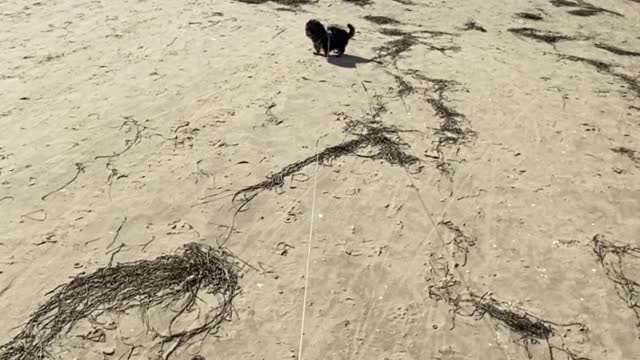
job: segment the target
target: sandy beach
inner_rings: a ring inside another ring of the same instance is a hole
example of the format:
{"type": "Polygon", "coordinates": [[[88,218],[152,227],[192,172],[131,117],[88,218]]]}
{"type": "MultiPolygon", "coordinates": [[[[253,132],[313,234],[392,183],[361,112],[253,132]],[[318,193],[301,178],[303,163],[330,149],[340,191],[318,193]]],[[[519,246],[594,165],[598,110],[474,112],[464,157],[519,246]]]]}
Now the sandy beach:
{"type": "Polygon", "coordinates": [[[0,1],[0,129],[0,360],[52,359],[239,359],[514,360],[518,359],[627,360],[640,357],[640,2],[636,0],[423,1],[419,0],[237,1],[76,0],[28,1],[0,1]],[[342,58],[315,56],[304,26],[312,17],[326,24],[354,25],[356,32],[342,58]],[[112,307],[127,285],[132,306],[112,307]],[[202,245],[197,264],[184,249],[194,243],[202,245]],[[212,272],[226,279],[218,289],[206,281],[212,272]],[[203,331],[192,337],[185,334],[200,325],[203,331]],[[207,323],[224,309],[221,322],[207,323]],[[154,303],[155,295],[176,301],[154,303]]]}

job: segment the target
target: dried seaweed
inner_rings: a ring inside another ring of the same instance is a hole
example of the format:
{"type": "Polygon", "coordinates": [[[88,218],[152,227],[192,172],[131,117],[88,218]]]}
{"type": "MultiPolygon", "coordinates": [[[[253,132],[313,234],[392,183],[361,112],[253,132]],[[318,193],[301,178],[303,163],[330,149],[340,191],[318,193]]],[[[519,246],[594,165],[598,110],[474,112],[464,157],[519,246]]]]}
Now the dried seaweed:
{"type": "Polygon", "coordinates": [[[555,44],[560,41],[576,40],[577,37],[566,35],[560,33],[542,30],[531,28],[524,27],[522,28],[511,28],[507,30],[519,36],[522,36],[533,39],[537,41],[544,42],[550,44],[555,44]]]}
{"type": "Polygon", "coordinates": [[[584,17],[588,17],[596,15],[602,12],[603,11],[596,9],[588,8],[586,9],[577,9],[568,11],[569,14],[576,16],[584,17]]]}
{"type": "Polygon", "coordinates": [[[547,340],[553,333],[553,329],[550,322],[541,319],[522,309],[512,307],[505,303],[484,295],[481,296],[471,293],[466,296],[458,299],[458,311],[457,315],[476,316],[480,319],[486,315],[506,326],[510,331],[528,340],[547,340]],[[467,304],[471,305],[474,310],[470,313],[462,313],[462,307],[467,304]]]}
{"type": "Polygon", "coordinates": [[[270,190],[284,186],[285,178],[292,176],[312,163],[329,164],[334,160],[343,156],[354,155],[373,159],[383,160],[392,165],[407,167],[419,162],[418,158],[403,151],[403,147],[408,146],[398,138],[400,130],[394,127],[384,126],[378,123],[358,121],[348,121],[346,131],[355,138],[333,146],[328,147],[318,153],[286,166],[276,173],[267,176],[266,180],[239,190],[233,195],[233,201],[239,195],[257,191],[270,190]],[[370,156],[358,155],[358,152],[367,148],[374,149],[378,152],[370,156]]]}
{"type": "Polygon", "coordinates": [[[107,248],[111,248],[111,247],[117,240],[123,228],[127,221],[127,217],[125,216],[124,216],[122,221],[114,233],[114,238],[113,236],[112,240],[107,247],[107,248]]]}
{"type": "Polygon", "coordinates": [[[343,0],[344,1],[362,7],[370,5],[374,2],[371,0],[343,0]]]}
{"type": "Polygon", "coordinates": [[[627,157],[633,161],[636,165],[640,165],[640,152],[629,148],[623,147],[615,147],[617,148],[612,148],[611,150],[616,153],[627,157]]]}
{"type": "Polygon", "coordinates": [[[51,358],[49,347],[59,336],[65,334],[81,320],[97,316],[103,313],[121,313],[134,308],[146,309],[159,305],[173,305],[180,304],[180,310],[174,318],[193,309],[200,291],[205,291],[218,296],[219,304],[213,313],[200,325],[192,329],[161,336],[163,345],[174,343],[170,350],[164,354],[166,360],[174,351],[197,335],[204,334],[215,331],[222,322],[229,319],[232,314],[232,300],[239,290],[236,266],[228,260],[229,255],[221,250],[211,248],[202,244],[190,243],[183,247],[181,254],[161,256],[153,260],[143,260],[101,268],[92,273],[78,275],[68,283],[59,286],[50,292],[50,296],[31,316],[20,332],[11,340],[0,347],[0,360],[27,360],[51,358]]]}
{"type": "Polygon", "coordinates": [[[515,14],[516,16],[524,19],[536,21],[540,21],[543,20],[543,16],[542,15],[526,12],[519,12],[515,14]]]}
{"type": "Polygon", "coordinates": [[[408,33],[404,31],[399,29],[389,28],[383,28],[379,30],[380,33],[387,36],[404,36],[408,35],[408,33]]]}
{"type": "Polygon", "coordinates": [[[640,84],[639,80],[640,78],[636,77],[634,78],[628,75],[620,73],[614,72],[609,73],[613,76],[614,76],[626,84],[629,89],[636,93],[636,96],[640,98],[640,84]]]}
{"type": "Polygon", "coordinates": [[[37,221],[41,222],[46,220],[47,218],[47,213],[44,209],[40,209],[28,213],[26,214],[21,215],[21,218],[25,218],[33,221],[37,221]],[[35,215],[41,215],[37,217],[33,215],[35,215]]]}
{"type": "Polygon", "coordinates": [[[41,200],[45,200],[50,196],[65,189],[68,186],[78,179],[79,175],[85,171],[85,167],[84,164],[80,163],[75,163],[76,169],[76,173],[71,179],[61,186],[50,192],[41,197],[41,200]]]}
{"type": "Polygon", "coordinates": [[[607,240],[603,235],[597,234],[592,239],[591,245],[595,258],[604,270],[606,275],[614,284],[616,292],[620,298],[626,303],[627,307],[633,311],[637,321],[636,326],[640,331],[640,282],[632,279],[627,276],[624,270],[624,263],[626,258],[629,257],[640,259],[640,247],[634,247],[628,244],[622,245],[615,244],[607,240]]]}
{"type": "Polygon", "coordinates": [[[429,258],[430,267],[429,272],[429,276],[427,277],[429,298],[437,302],[443,301],[448,304],[452,304],[462,291],[462,284],[458,276],[453,272],[453,268],[449,265],[451,258],[456,256],[455,250],[450,257],[442,255],[431,254],[429,258]]]}
{"type": "MultiPolygon", "coordinates": [[[[587,11],[591,10],[596,14],[601,13],[605,13],[613,15],[620,17],[624,17],[624,15],[620,13],[610,10],[592,5],[592,4],[583,1],[579,1],[581,5],[582,9],[578,9],[587,11]]],[[[576,15],[575,12],[577,10],[573,10],[573,14],[571,10],[569,13],[576,15]]],[[[586,15],[589,16],[591,15],[586,15]]]]}
{"type": "Polygon", "coordinates": [[[598,48],[608,51],[617,55],[628,56],[640,56],[640,52],[626,50],[610,45],[602,43],[597,43],[594,45],[598,48]]]}
{"type": "Polygon", "coordinates": [[[484,27],[479,24],[474,20],[472,19],[470,19],[466,21],[463,28],[464,31],[474,30],[475,31],[485,32],[487,31],[484,27]]]}
{"type": "Polygon", "coordinates": [[[411,34],[406,33],[398,39],[396,39],[385,42],[385,44],[374,49],[377,53],[374,59],[390,58],[395,61],[399,56],[405,52],[409,51],[413,46],[419,43],[418,38],[411,34]]]}
{"type": "Polygon", "coordinates": [[[558,334],[559,330],[564,329],[571,331],[577,328],[581,332],[587,331],[586,325],[577,322],[565,324],[559,324],[539,317],[524,309],[496,299],[488,294],[480,296],[465,287],[461,278],[455,271],[467,266],[466,260],[471,248],[475,245],[476,240],[463,233],[460,228],[450,221],[444,221],[439,224],[445,227],[453,234],[453,239],[444,245],[451,245],[450,250],[431,254],[429,275],[427,279],[429,283],[428,289],[430,298],[437,302],[444,301],[448,306],[452,321],[451,330],[455,329],[457,316],[470,317],[479,320],[486,316],[505,328],[511,333],[517,336],[516,342],[523,345],[530,357],[529,345],[545,342],[549,351],[550,359],[554,360],[554,352],[560,352],[572,360],[588,360],[587,358],[579,356],[564,343],[566,334],[558,334]]]}
{"type": "MultiPolygon", "coordinates": [[[[476,137],[476,133],[471,128],[467,126],[468,121],[465,116],[450,105],[446,96],[446,92],[458,84],[455,81],[429,78],[419,71],[413,69],[404,71],[404,73],[424,83],[428,86],[416,88],[401,76],[393,74],[397,84],[397,94],[402,99],[420,89],[425,96],[425,100],[430,104],[438,117],[442,119],[440,125],[433,133],[438,137],[434,142],[435,145],[432,153],[425,153],[425,156],[435,160],[435,168],[451,180],[456,171],[450,162],[460,162],[465,160],[457,160],[447,157],[444,150],[448,147],[461,145],[476,137]]],[[[456,151],[456,155],[459,151],[459,146],[456,151]]]]}
{"type": "Polygon", "coordinates": [[[392,18],[384,16],[380,16],[368,15],[363,17],[365,18],[364,19],[376,24],[380,25],[399,24],[400,24],[400,22],[392,18]]]}
{"type": "Polygon", "coordinates": [[[264,4],[270,2],[272,2],[282,6],[286,6],[292,8],[296,8],[300,6],[317,2],[317,0],[236,0],[236,1],[248,4],[264,4]]]}
{"type": "Polygon", "coordinates": [[[560,54],[556,54],[562,59],[568,60],[576,62],[581,62],[587,64],[596,68],[599,72],[603,72],[611,76],[615,77],[619,80],[626,84],[628,88],[632,91],[636,93],[636,96],[640,97],[640,83],[638,79],[622,73],[617,72],[613,70],[613,65],[599,60],[580,57],[576,56],[560,54]]]}
{"type": "Polygon", "coordinates": [[[463,233],[459,227],[455,225],[452,221],[447,220],[440,223],[442,225],[451,232],[453,233],[453,237],[450,243],[455,245],[454,258],[460,257],[462,259],[460,261],[455,258],[454,268],[461,266],[466,266],[470,248],[475,245],[476,239],[470,236],[463,233]]]}
{"type": "Polygon", "coordinates": [[[143,131],[147,130],[147,127],[141,124],[136,120],[129,117],[125,117],[125,121],[123,123],[120,127],[120,130],[125,129],[125,132],[130,132],[132,128],[136,131],[133,139],[129,139],[125,140],[125,146],[123,150],[114,153],[110,155],[99,155],[94,158],[95,160],[104,158],[109,159],[115,158],[120,156],[127,152],[135,145],[139,144],[142,140],[143,131]]]}
{"type": "Polygon", "coordinates": [[[446,92],[457,83],[447,80],[437,80],[432,80],[436,86],[433,92],[437,95],[426,100],[432,107],[438,117],[442,119],[442,122],[435,133],[439,136],[437,143],[436,150],[439,151],[444,147],[466,142],[470,138],[475,137],[476,133],[468,127],[463,127],[463,124],[467,122],[465,115],[459,112],[448,104],[446,92]]]}
{"type": "Polygon", "coordinates": [[[580,6],[580,4],[576,2],[567,0],[551,0],[550,3],[555,6],[558,7],[576,7],[580,6]]]}
{"type": "Polygon", "coordinates": [[[475,246],[476,239],[464,234],[459,227],[455,225],[451,220],[441,221],[438,225],[444,227],[451,232],[453,236],[450,241],[444,241],[444,246],[453,245],[450,251],[445,251],[444,254],[431,254],[430,259],[430,276],[428,280],[432,283],[429,286],[429,297],[437,302],[442,301],[450,303],[456,299],[463,290],[461,287],[461,281],[454,275],[453,270],[466,266],[471,247],[475,246]]]}
{"type": "Polygon", "coordinates": [[[578,16],[592,16],[601,13],[607,13],[618,16],[624,16],[617,12],[596,6],[583,0],[572,1],[568,0],[551,0],[550,3],[557,7],[575,7],[579,9],[577,9],[568,11],[568,13],[578,16]]]}
{"type": "Polygon", "coordinates": [[[407,82],[403,77],[397,74],[394,74],[390,73],[394,78],[396,82],[396,92],[400,99],[403,99],[412,94],[416,91],[416,90],[411,83],[407,82]]]}
{"type": "Polygon", "coordinates": [[[550,360],[554,360],[554,350],[562,353],[572,360],[590,360],[578,355],[565,345],[564,336],[558,333],[560,329],[576,329],[580,332],[588,332],[587,326],[579,322],[561,324],[541,318],[524,309],[496,299],[486,294],[480,296],[472,292],[469,292],[458,296],[450,302],[452,316],[474,317],[477,321],[487,316],[494,321],[503,326],[519,338],[515,341],[523,345],[530,359],[529,346],[544,341],[548,348],[550,360]],[[560,340],[560,345],[553,344],[551,340],[556,335],[560,340]]]}
{"type": "MultiPolygon", "coordinates": [[[[385,58],[389,58],[394,64],[400,56],[400,55],[410,50],[414,46],[419,44],[425,46],[431,50],[438,51],[445,55],[449,51],[457,51],[461,49],[457,46],[453,45],[441,46],[435,45],[412,34],[399,31],[401,30],[381,30],[382,33],[386,35],[396,36],[397,38],[386,42],[381,46],[374,48],[377,54],[373,59],[378,60],[385,58]]],[[[424,30],[417,33],[427,33],[434,36],[445,35],[451,35],[447,33],[435,31],[424,30]]]]}
{"type": "MultiPolygon", "coordinates": [[[[435,131],[437,138],[434,142],[435,145],[433,150],[435,154],[426,154],[424,155],[435,160],[437,169],[442,173],[452,178],[454,174],[454,170],[450,163],[453,160],[446,157],[444,151],[447,147],[452,146],[462,145],[475,138],[477,134],[468,125],[468,121],[465,115],[459,112],[451,106],[447,97],[446,93],[459,84],[454,81],[430,78],[417,70],[411,69],[403,72],[421,82],[426,83],[425,86],[417,88],[422,91],[425,97],[425,101],[430,104],[434,111],[436,116],[443,120],[435,131]]],[[[415,87],[399,77],[395,77],[400,90],[405,89],[400,95],[416,91],[415,87]],[[402,83],[406,83],[409,85],[403,87],[402,83]]]]}
{"type": "Polygon", "coordinates": [[[449,32],[437,30],[430,30],[426,29],[424,30],[418,30],[414,32],[416,33],[423,34],[427,34],[431,36],[431,37],[442,36],[458,36],[458,34],[456,34],[449,32]]]}
{"type": "Polygon", "coordinates": [[[589,65],[595,67],[599,71],[603,72],[610,73],[612,65],[608,63],[599,60],[580,57],[576,56],[568,55],[558,55],[563,59],[572,61],[577,62],[581,62],[589,65]]]}

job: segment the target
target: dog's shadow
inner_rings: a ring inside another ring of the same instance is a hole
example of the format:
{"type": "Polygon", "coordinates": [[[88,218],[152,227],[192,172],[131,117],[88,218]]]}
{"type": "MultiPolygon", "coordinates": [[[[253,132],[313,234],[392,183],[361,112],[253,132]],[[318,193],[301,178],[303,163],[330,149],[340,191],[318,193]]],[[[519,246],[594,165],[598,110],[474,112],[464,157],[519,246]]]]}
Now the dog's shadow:
{"type": "Polygon", "coordinates": [[[331,56],[328,58],[328,62],[333,65],[345,68],[356,68],[358,64],[372,63],[381,63],[378,61],[373,59],[369,59],[354,55],[343,54],[341,57],[331,56]]]}

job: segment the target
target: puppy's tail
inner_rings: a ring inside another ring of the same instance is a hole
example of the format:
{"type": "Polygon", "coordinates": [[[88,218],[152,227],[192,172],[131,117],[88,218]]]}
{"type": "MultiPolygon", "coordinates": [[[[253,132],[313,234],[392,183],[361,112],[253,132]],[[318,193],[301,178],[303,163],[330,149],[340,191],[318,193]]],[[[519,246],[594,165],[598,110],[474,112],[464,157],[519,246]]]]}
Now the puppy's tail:
{"type": "Polygon", "coordinates": [[[347,26],[349,30],[349,38],[352,38],[355,34],[355,29],[353,25],[349,24],[347,24],[347,26]]]}

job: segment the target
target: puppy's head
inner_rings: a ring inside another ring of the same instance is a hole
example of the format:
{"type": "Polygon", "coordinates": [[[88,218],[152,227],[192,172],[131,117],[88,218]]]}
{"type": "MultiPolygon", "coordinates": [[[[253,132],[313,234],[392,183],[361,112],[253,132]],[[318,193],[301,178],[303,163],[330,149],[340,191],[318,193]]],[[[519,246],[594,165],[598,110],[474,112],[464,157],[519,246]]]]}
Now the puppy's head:
{"type": "Polygon", "coordinates": [[[326,35],[326,30],[322,24],[317,20],[315,19],[310,19],[306,24],[305,28],[306,36],[312,39],[316,39],[321,38],[326,35]]]}

